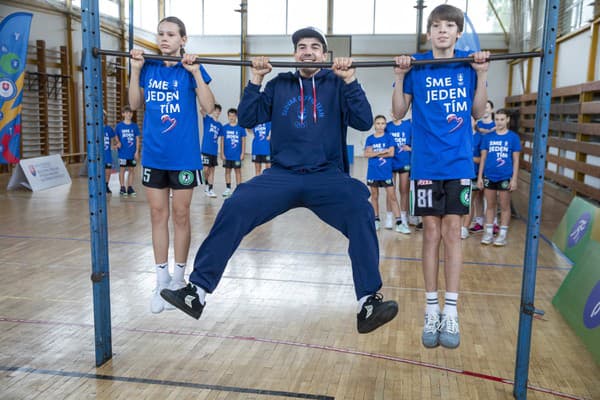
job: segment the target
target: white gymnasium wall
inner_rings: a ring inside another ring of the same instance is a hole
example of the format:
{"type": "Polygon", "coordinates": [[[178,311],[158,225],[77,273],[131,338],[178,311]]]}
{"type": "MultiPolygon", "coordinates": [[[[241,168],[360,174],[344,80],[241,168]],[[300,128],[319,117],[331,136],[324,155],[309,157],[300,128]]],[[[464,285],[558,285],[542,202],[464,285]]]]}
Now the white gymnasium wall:
{"type": "MultiPolygon", "coordinates": [[[[353,57],[357,60],[392,60],[393,56],[402,53],[414,53],[416,46],[414,35],[353,35],[351,41],[353,57]]],[[[393,81],[393,72],[391,68],[362,68],[357,71],[357,77],[364,88],[371,103],[374,114],[383,114],[389,117],[391,106],[391,85],[393,81]]],[[[213,79],[211,86],[217,100],[224,108],[237,107],[240,97],[241,71],[240,67],[205,65],[213,79]]],[[[46,40],[48,48],[55,48],[68,42],[64,15],[48,11],[34,11],[34,23],[31,31],[30,42],[40,39],[46,40]]],[[[209,57],[239,59],[240,38],[233,36],[191,36],[186,46],[186,51],[209,57]]],[[[275,60],[292,60],[293,51],[290,36],[248,36],[247,41],[247,52],[251,55],[266,55],[275,60]]],[[[503,61],[491,63],[488,86],[489,96],[497,107],[501,106],[507,93],[508,64],[503,61]]],[[[496,50],[505,50],[506,46],[502,35],[481,35],[482,48],[496,50]]],[[[81,24],[74,20],[73,30],[74,61],[79,64],[81,56],[81,24]]],[[[361,155],[365,137],[368,134],[349,130],[349,144],[355,145],[355,155],[361,155]]],[[[119,49],[119,39],[113,35],[102,32],[101,47],[107,49],[119,49]]],[[[12,6],[7,6],[3,4],[1,15],[6,15],[20,10],[12,6]]],[[[81,102],[81,74],[76,74],[75,80],[77,84],[78,95],[81,102]]],[[[147,40],[152,41],[154,36],[150,33],[138,31],[135,33],[147,40]]],[[[275,69],[267,78],[265,82],[282,71],[275,69]]],[[[250,71],[246,67],[246,80],[250,78],[250,71]]],[[[226,116],[222,115],[222,122],[226,121],[226,116]]],[[[84,132],[80,121],[80,132],[84,132]]],[[[427,49],[426,42],[421,49],[427,49]]]]}
{"type": "MultiPolygon", "coordinates": [[[[556,87],[560,87],[569,86],[581,83],[586,80],[589,56],[589,50],[591,43],[591,32],[589,29],[584,32],[577,35],[571,38],[567,41],[561,42],[558,47],[558,55],[556,63],[556,87]]],[[[537,85],[534,90],[537,91],[537,85]]]]}

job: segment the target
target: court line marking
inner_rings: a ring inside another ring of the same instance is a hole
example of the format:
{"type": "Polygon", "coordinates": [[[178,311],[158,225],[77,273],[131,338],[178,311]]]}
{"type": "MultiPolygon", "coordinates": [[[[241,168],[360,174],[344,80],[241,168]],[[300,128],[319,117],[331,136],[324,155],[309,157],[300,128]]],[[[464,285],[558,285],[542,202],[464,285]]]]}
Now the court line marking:
{"type": "Polygon", "coordinates": [[[101,374],[85,373],[73,371],[55,370],[42,369],[26,367],[8,366],[0,366],[0,370],[8,372],[14,372],[56,376],[103,380],[131,383],[136,383],[156,385],[180,387],[205,390],[210,390],[223,392],[246,393],[269,396],[291,398],[321,400],[334,400],[335,398],[330,396],[272,390],[247,388],[230,386],[195,383],[190,382],[152,379],[120,376],[101,374]]]}
{"type": "MultiPolygon", "coordinates": [[[[315,344],[250,336],[216,334],[193,331],[169,330],[138,328],[133,328],[117,327],[113,326],[112,329],[128,332],[185,336],[256,342],[319,350],[378,359],[432,369],[441,371],[509,385],[515,385],[513,380],[492,375],[478,372],[448,367],[441,365],[430,363],[389,355],[342,348],[332,346],[315,344]]],[[[43,320],[31,320],[0,317],[0,322],[19,323],[43,325],[56,326],[71,326],[85,328],[94,328],[93,324],[75,323],[62,322],[43,320]]],[[[530,384],[527,384],[527,389],[571,400],[590,400],[586,398],[571,394],[530,384]]]]}

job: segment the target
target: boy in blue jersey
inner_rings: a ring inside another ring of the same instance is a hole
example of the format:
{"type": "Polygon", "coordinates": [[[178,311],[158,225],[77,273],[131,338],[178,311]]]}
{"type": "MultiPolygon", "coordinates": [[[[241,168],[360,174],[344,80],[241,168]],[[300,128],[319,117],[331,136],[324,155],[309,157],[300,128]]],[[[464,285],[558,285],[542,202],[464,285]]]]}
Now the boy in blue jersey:
{"type": "Polygon", "coordinates": [[[117,124],[115,130],[120,143],[118,144],[119,163],[120,169],[119,168],[120,196],[137,196],[133,187],[134,169],[139,161],[140,155],[139,151],[140,147],[140,132],[136,123],[132,121],[133,113],[130,106],[125,106],[122,112],[123,120],[117,124]],[[125,173],[127,173],[127,182],[125,179],[125,173]]]}
{"type": "MultiPolygon", "coordinates": [[[[482,118],[476,121],[476,131],[482,136],[495,131],[495,124],[494,105],[492,101],[488,100],[486,104],[485,112],[482,118]]],[[[483,216],[486,211],[484,210],[483,195],[482,191],[477,191],[477,197],[474,198],[474,206],[477,207],[475,211],[477,212],[476,223],[471,230],[471,232],[483,232],[483,216]]],[[[493,233],[496,234],[499,232],[499,227],[497,224],[497,216],[495,216],[493,223],[493,233]]],[[[478,167],[476,173],[478,172],[478,167]]]]}
{"type": "Polygon", "coordinates": [[[106,193],[111,194],[112,192],[109,187],[109,183],[112,172],[112,150],[118,149],[120,145],[119,140],[115,132],[110,125],[108,125],[105,111],[103,111],[104,115],[104,139],[103,143],[104,151],[105,176],[106,188],[106,193]]]}
{"type": "Polygon", "coordinates": [[[198,250],[188,286],[180,290],[163,290],[161,294],[168,301],[194,318],[199,318],[205,306],[205,293],[212,293],[218,285],[229,259],[245,235],[258,226],[293,208],[305,207],[313,211],[319,218],[337,229],[349,239],[349,255],[351,260],[356,297],[358,301],[357,328],[359,333],[371,332],[392,319],[397,315],[398,306],[395,301],[383,301],[379,291],[382,285],[379,269],[379,249],[374,223],[374,211],[368,200],[369,191],[363,183],[349,176],[346,146],[346,134],[348,125],[363,131],[371,128],[373,122],[371,109],[364,92],[357,81],[349,58],[335,58],[332,69],[311,68],[311,62],[325,62],[327,44],[325,36],[315,28],[303,28],[291,35],[294,46],[294,59],[306,65],[293,72],[282,73],[268,82],[264,90],[260,90],[264,77],[273,69],[267,57],[257,57],[252,60],[252,77],[245,90],[239,106],[240,125],[249,128],[268,121],[272,122],[271,145],[272,167],[239,186],[230,198],[225,201],[209,234],[198,250]]]}
{"type": "Polygon", "coordinates": [[[413,129],[411,174],[411,196],[414,215],[422,216],[424,228],[422,257],[426,297],[425,318],[422,341],[425,347],[431,348],[440,345],[449,348],[456,348],[461,341],[456,307],[463,259],[460,234],[462,215],[468,214],[471,188],[471,180],[474,176],[472,153],[472,138],[471,115],[478,119],[483,113],[487,99],[486,86],[489,52],[483,51],[472,54],[474,63],[429,64],[411,67],[411,59],[424,59],[466,57],[468,53],[454,49],[455,45],[462,32],[464,21],[463,12],[455,7],[444,4],[432,10],[427,22],[427,37],[431,42],[432,50],[426,53],[396,57],[394,70],[396,78],[392,100],[394,118],[402,118],[412,103],[413,129]],[[442,240],[444,245],[446,288],[444,310],[440,312],[438,295],[439,251],[442,240]]]}
{"type": "Polygon", "coordinates": [[[156,278],[156,287],[150,303],[151,312],[159,313],[172,307],[161,298],[160,291],[167,287],[175,289],[185,286],[184,276],[191,237],[190,212],[193,190],[198,184],[199,171],[202,167],[200,149],[197,104],[209,114],[214,109],[214,97],[208,85],[211,78],[203,67],[195,61],[197,56],[185,53],[184,46],[187,41],[186,28],[181,19],[172,16],[162,19],[158,25],[157,44],[162,55],[181,57],[180,61],[144,60],[143,50],[132,49],[130,62],[131,70],[129,90],[129,99],[132,109],[138,109],[145,103],[142,156],[142,180],[150,210],[156,278]],[[169,219],[171,215],[174,234],[174,269],[172,277],[169,271],[169,219]]]}
{"type": "Polygon", "coordinates": [[[241,168],[245,153],[245,144],[246,130],[239,125],[237,119],[237,109],[231,107],[228,111],[228,117],[229,123],[224,125],[220,132],[220,138],[221,157],[225,171],[225,176],[226,188],[222,195],[225,197],[231,196],[231,174],[232,168],[235,172],[236,186],[240,185],[242,181],[241,168]]]}
{"type": "Polygon", "coordinates": [[[265,164],[265,168],[270,168],[270,146],[271,122],[266,122],[258,125],[251,129],[247,129],[247,132],[253,134],[252,149],[252,161],[255,167],[255,176],[261,174],[263,169],[261,165],[265,164]]]}
{"type": "MultiPolygon", "coordinates": [[[[409,208],[409,178],[411,159],[411,153],[412,123],[410,119],[394,120],[387,123],[386,128],[386,132],[391,135],[395,143],[395,150],[394,157],[392,161],[392,167],[394,184],[398,183],[400,198],[400,215],[401,223],[399,227],[397,225],[397,231],[404,234],[410,234],[411,232],[409,225],[407,212],[409,208]]],[[[391,229],[391,223],[388,212],[388,216],[386,219],[386,228],[391,229]]],[[[388,204],[388,211],[391,209],[392,204],[388,204]]]]}
{"type": "Polygon", "coordinates": [[[214,174],[215,168],[218,164],[219,144],[218,146],[219,137],[222,125],[219,121],[219,119],[222,109],[221,105],[215,103],[213,114],[209,114],[202,110],[203,122],[202,156],[202,162],[207,186],[205,190],[205,194],[212,199],[217,197],[214,191],[214,174]]]}
{"type": "Polygon", "coordinates": [[[386,123],[386,118],[382,115],[377,115],[374,119],[374,125],[375,131],[372,135],[368,136],[365,143],[364,156],[368,158],[367,179],[367,186],[369,186],[371,194],[371,203],[373,207],[375,215],[375,224],[376,230],[380,230],[379,205],[379,188],[382,187],[386,189],[386,203],[391,207],[393,215],[396,217],[396,231],[399,231],[401,225],[400,214],[393,181],[392,162],[394,155],[396,145],[394,139],[385,131],[386,123]]]}
{"type": "Polygon", "coordinates": [[[514,132],[508,129],[510,118],[506,110],[502,109],[495,112],[495,131],[484,135],[481,142],[481,160],[479,168],[478,181],[478,187],[484,191],[484,195],[487,203],[485,231],[481,243],[487,245],[492,243],[496,246],[505,246],[508,228],[511,219],[510,192],[517,189],[519,158],[521,147],[519,136],[514,132]],[[497,196],[499,200],[501,212],[499,233],[494,240],[493,223],[497,206],[497,196]]]}

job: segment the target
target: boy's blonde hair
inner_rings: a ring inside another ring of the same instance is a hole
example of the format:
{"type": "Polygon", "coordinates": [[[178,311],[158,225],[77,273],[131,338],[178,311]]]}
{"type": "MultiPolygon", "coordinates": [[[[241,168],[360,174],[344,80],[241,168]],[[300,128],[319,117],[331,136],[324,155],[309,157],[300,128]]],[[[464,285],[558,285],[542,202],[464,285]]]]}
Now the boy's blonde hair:
{"type": "Polygon", "coordinates": [[[446,4],[442,4],[433,9],[431,13],[428,18],[427,25],[427,32],[430,32],[431,25],[436,21],[451,21],[456,23],[458,28],[458,32],[462,32],[464,27],[464,15],[463,11],[456,7],[446,4]]]}

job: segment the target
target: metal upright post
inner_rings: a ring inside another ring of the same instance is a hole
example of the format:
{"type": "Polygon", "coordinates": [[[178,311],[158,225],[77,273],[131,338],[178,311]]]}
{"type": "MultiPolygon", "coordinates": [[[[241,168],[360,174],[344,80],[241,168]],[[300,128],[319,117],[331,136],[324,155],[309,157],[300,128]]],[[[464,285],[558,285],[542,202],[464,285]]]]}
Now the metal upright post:
{"type": "Polygon", "coordinates": [[[109,275],[105,176],[103,156],[104,139],[103,134],[103,122],[101,72],[101,58],[93,55],[92,49],[100,46],[100,18],[98,0],[83,0],[81,9],[82,39],[82,67],[84,76],[85,94],[84,92],[85,106],[87,153],[91,244],[92,272],[91,276],[93,292],[96,366],[100,366],[112,357],[109,275]]]}
{"type": "Polygon", "coordinates": [[[515,381],[513,394],[516,399],[526,399],[531,343],[532,322],[534,314],[543,312],[535,309],[534,302],[537,260],[539,239],[546,156],[554,64],[558,20],[559,0],[547,0],[546,4],[542,50],[542,57],[540,65],[539,79],[531,174],[531,180],[529,194],[528,218],[522,286],[515,374],[515,381]]]}

